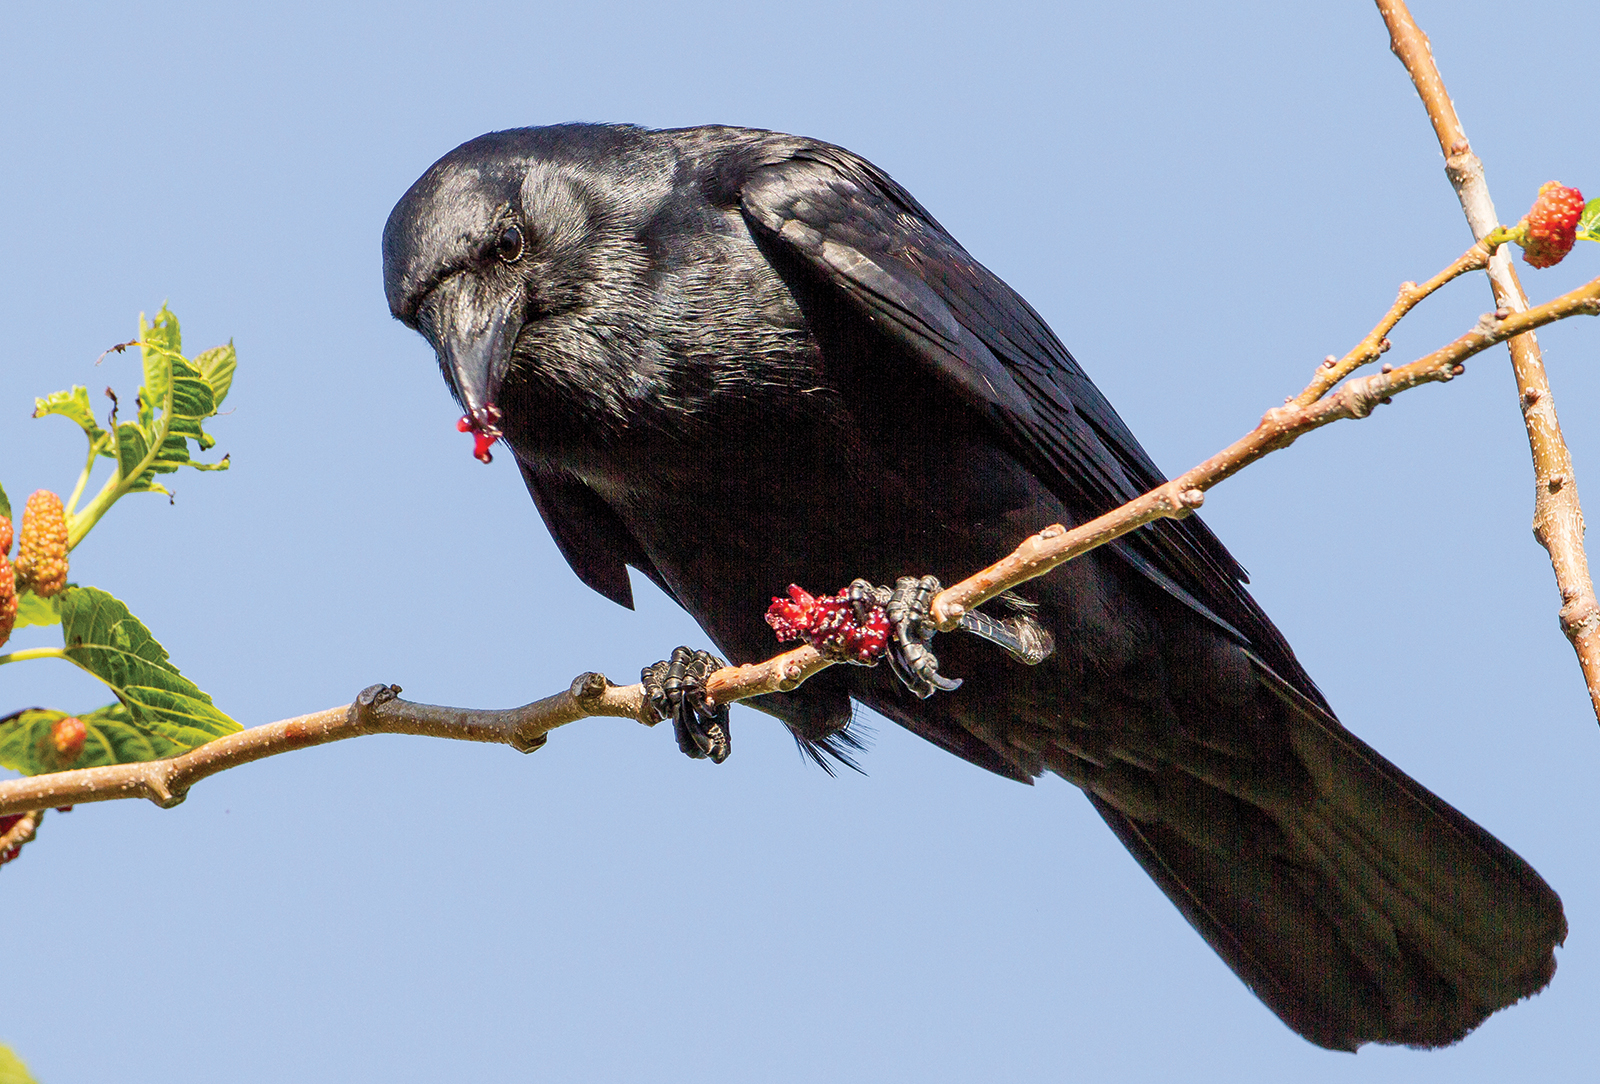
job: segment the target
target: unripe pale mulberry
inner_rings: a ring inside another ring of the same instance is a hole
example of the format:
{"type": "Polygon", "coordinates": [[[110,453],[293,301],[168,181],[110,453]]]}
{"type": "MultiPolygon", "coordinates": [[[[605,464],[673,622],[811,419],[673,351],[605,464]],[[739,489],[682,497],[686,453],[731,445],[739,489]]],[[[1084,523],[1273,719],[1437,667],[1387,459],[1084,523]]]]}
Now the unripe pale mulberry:
{"type": "Polygon", "coordinates": [[[63,506],[59,496],[47,490],[38,490],[27,499],[18,541],[18,554],[15,564],[17,586],[47,598],[59,593],[66,585],[68,570],[68,533],[63,506]]]}

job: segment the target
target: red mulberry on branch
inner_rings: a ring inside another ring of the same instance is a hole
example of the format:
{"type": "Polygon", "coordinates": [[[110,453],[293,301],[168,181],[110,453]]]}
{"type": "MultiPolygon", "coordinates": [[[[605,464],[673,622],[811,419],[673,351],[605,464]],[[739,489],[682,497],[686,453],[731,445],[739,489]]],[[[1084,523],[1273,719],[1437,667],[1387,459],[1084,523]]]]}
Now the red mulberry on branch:
{"type": "Polygon", "coordinates": [[[1519,223],[1517,231],[1523,234],[1522,244],[1524,261],[1535,268],[1546,268],[1560,262],[1570,251],[1575,243],[1577,226],[1584,209],[1584,200],[1580,191],[1552,181],[1542,185],[1533,207],[1519,223]]]}
{"type": "Polygon", "coordinates": [[[0,551],[0,646],[7,641],[14,627],[18,604],[14,572],[4,553],[0,551]]]}
{"type": "Polygon", "coordinates": [[[790,585],[788,599],[775,597],[765,617],[780,641],[804,639],[826,655],[862,663],[872,662],[883,655],[887,645],[889,623],[883,608],[875,605],[869,610],[866,624],[858,623],[852,606],[842,590],[837,596],[815,597],[796,585],[790,585]]]}

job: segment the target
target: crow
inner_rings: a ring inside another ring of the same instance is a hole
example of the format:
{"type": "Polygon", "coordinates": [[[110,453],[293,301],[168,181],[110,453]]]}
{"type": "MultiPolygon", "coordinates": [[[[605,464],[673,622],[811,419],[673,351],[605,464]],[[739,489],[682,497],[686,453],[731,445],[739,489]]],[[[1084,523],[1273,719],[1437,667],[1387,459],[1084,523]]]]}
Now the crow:
{"type": "MultiPolygon", "coordinates": [[[[754,662],[775,652],[766,603],[792,582],[819,590],[928,574],[950,583],[990,563],[1043,526],[1084,522],[1164,482],[1163,474],[1030,304],[969,255],[908,192],[871,163],[833,144],[763,130],[572,124],[489,133],[461,145],[429,168],[396,205],[383,232],[384,287],[392,315],[427,339],[480,447],[504,439],[557,546],[581,580],[615,602],[631,607],[630,565],[685,607],[729,659],[754,662]]],[[[1344,729],[1281,635],[1244,588],[1245,573],[1198,518],[1157,522],[1024,585],[1011,605],[1058,646],[1032,667],[975,636],[940,637],[938,659],[965,682],[954,692],[910,688],[886,667],[834,666],[794,690],[751,702],[781,719],[819,760],[850,757],[854,701],[976,765],[1023,783],[1051,771],[1075,784],[1184,916],[1268,1007],[1309,1042],[1349,1051],[1366,1042],[1443,1046],[1549,982],[1567,926],[1558,896],[1520,857],[1344,729]]],[[[726,732],[713,720],[683,743],[692,754],[726,754],[726,732]]],[[[675,674],[691,682],[713,664],[701,653],[675,674]]]]}

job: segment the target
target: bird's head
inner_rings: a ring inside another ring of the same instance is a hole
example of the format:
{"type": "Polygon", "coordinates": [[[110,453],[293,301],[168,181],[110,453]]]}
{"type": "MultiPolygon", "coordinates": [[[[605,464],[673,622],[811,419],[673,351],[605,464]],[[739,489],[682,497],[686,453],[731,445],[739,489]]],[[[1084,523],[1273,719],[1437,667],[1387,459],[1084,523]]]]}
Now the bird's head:
{"type": "Polygon", "coordinates": [[[477,433],[479,458],[487,459],[487,445],[500,436],[501,407],[497,401],[513,370],[559,369],[567,363],[560,344],[575,342],[615,290],[607,290],[639,260],[630,203],[616,199],[617,186],[596,174],[592,157],[573,154],[573,145],[626,139],[629,130],[587,125],[494,132],[462,145],[433,165],[410,189],[391,212],[383,236],[385,292],[393,316],[422,334],[434,348],[444,375],[466,415],[461,427],[477,433]]]}

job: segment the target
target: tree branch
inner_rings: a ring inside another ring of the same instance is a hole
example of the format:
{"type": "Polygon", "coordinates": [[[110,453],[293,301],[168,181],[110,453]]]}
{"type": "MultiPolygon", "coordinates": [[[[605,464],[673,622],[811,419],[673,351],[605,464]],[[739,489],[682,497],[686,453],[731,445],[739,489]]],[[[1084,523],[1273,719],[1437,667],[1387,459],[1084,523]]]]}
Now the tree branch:
{"type": "Polygon", "coordinates": [[[1475,328],[1448,345],[1405,366],[1349,381],[1326,396],[1301,406],[1300,400],[1312,389],[1267,412],[1253,432],[1178,477],[1127,504],[1069,531],[1056,525],[1032,537],[1007,558],[937,596],[932,606],[941,630],[954,629],[962,613],[1012,587],[1145,524],[1161,518],[1183,518],[1202,504],[1204,492],[1264,456],[1287,446],[1306,433],[1344,418],[1362,418],[1394,395],[1426,383],[1448,381],[1463,371],[1463,361],[1499,342],[1568,316],[1600,314],[1600,278],[1554,300],[1518,314],[1503,309],[1483,317],[1475,328]]]}
{"type": "Polygon", "coordinates": [[[544,745],[549,730],[591,716],[616,716],[650,722],[640,686],[616,687],[599,674],[587,673],[576,678],[568,690],[515,709],[479,710],[416,704],[398,699],[398,686],[374,685],[363,691],[353,703],[237,732],[171,758],[50,773],[0,783],[0,815],[57,806],[129,798],[145,798],[167,809],[182,802],[193,784],[222,770],[292,750],[369,734],[405,734],[504,744],[528,753],[544,745]]]}
{"type": "Polygon", "coordinates": [[[17,820],[4,831],[0,833],[0,864],[8,860],[8,854],[14,857],[14,852],[35,838],[44,814],[44,809],[22,812],[17,820]]]}
{"type": "MultiPolygon", "coordinates": [[[[1583,545],[1584,523],[1571,457],[1562,435],[1540,348],[1534,335],[1526,333],[1508,342],[1535,473],[1533,533],[1549,554],[1561,598],[1560,623],[1577,654],[1596,715],[1600,720],[1600,613],[1583,545]]],[[[1499,225],[1480,160],[1473,153],[1432,57],[1428,40],[1416,24],[1403,0],[1376,0],[1391,35],[1391,47],[1410,74],[1429,115],[1446,160],[1446,170],[1475,238],[1482,239],[1499,225]]],[[[1503,248],[1489,264],[1489,277],[1497,305],[1519,313],[1529,307],[1507,250],[1503,248]]]]}
{"type": "MultiPolygon", "coordinates": [[[[591,716],[628,717],[651,726],[657,721],[640,685],[616,686],[599,673],[584,673],[562,693],[510,710],[478,710],[416,704],[398,699],[398,686],[370,686],[351,704],[234,733],[174,758],[65,771],[0,782],[0,815],[63,805],[142,797],[168,808],[181,802],[195,782],[228,768],[291,750],[368,734],[408,734],[506,744],[526,753],[543,746],[549,730],[591,716]]],[[[1348,381],[1331,393],[1302,404],[1323,376],[1321,369],[1305,393],[1267,412],[1252,432],[1179,477],[1073,530],[1055,524],[1027,539],[1008,557],[942,592],[933,602],[933,616],[945,632],[956,628],[963,613],[1007,590],[1158,518],[1182,518],[1201,505],[1205,491],[1267,454],[1288,446],[1305,433],[1344,418],[1363,418],[1392,396],[1426,383],[1449,381],[1461,373],[1464,360],[1513,336],[1570,316],[1600,314],[1600,278],[1552,301],[1524,312],[1496,311],[1454,342],[1403,367],[1348,381]]],[[[806,645],[760,663],[719,669],[706,683],[709,697],[720,704],[793,688],[834,661],[806,645]]],[[[1490,255],[1481,242],[1423,287],[1404,286],[1393,309],[1408,309],[1424,294],[1490,255]]],[[[1346,360],[1365,351],[1360,345],[1346,360]]]]}

